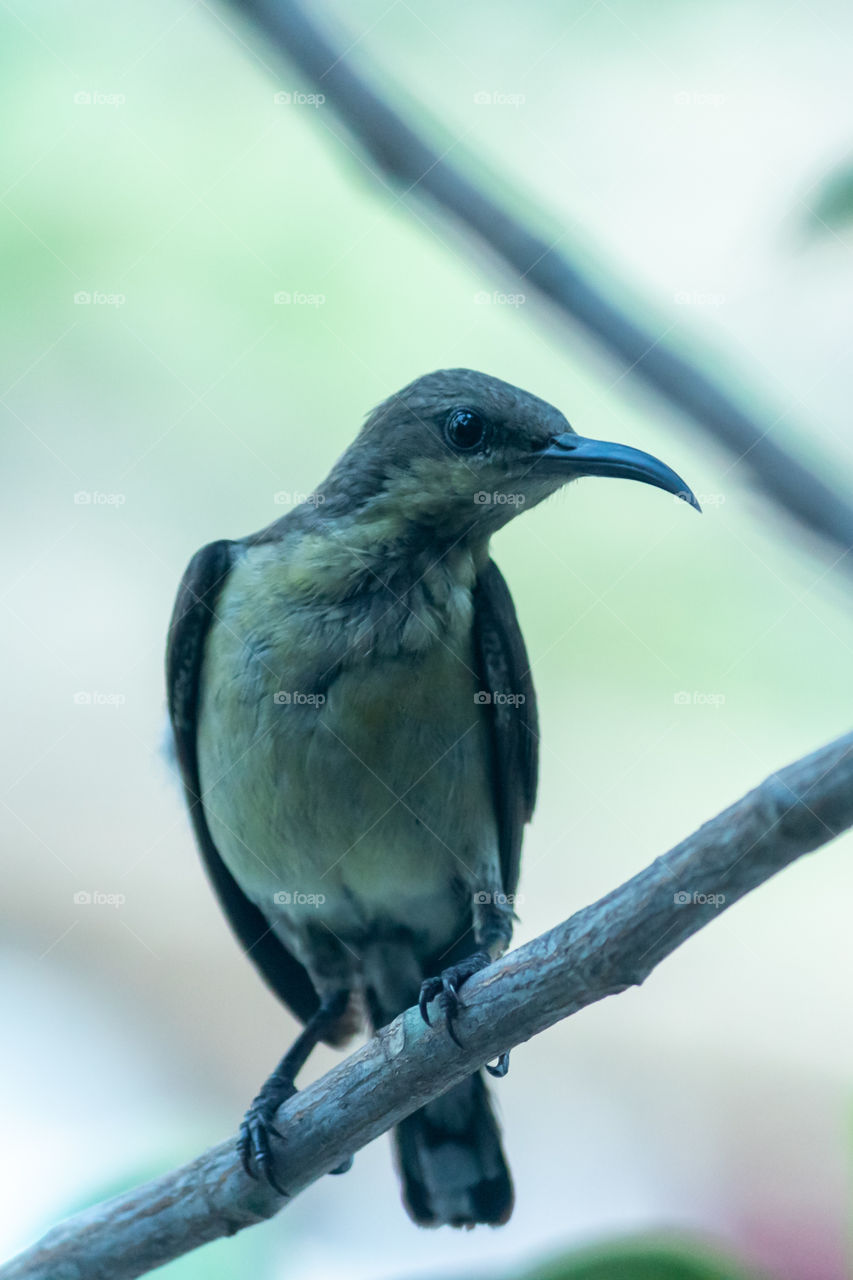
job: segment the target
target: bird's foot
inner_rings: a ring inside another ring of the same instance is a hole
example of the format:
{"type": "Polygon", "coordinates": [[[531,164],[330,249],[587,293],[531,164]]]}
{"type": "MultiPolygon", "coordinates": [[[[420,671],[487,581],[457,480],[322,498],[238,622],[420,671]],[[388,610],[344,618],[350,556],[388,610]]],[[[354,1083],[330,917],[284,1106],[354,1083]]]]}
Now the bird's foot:
{"type": "MultiPolygon", "coordinates": [[[[278,1108],[298,1091],[291,1080],[274,1074],[264,1085],[248,1109],[240,1127],[237,1147],[242,1165],[246,1173],[254,1179],[263,1179],[281,1196],[289,1195],[276,1179],[273,1155],[270,1140],[271,1134],[281,1140],[283,1136],[273,1123],[278,1108]]],[[[329,1172],[335,1175],[345,1174],[352,1167],[353,1157],[349,1156],[342,1164],[329,1172]]]]}
{"type": "Polygon", "coordinates": [[[244,1171],[254,1179],[266,1181],[279,1195],[284,1196],[288,1194],[277,1180],[270,1138],[272,1134],[281,1140],[282,1135],[273,1123],[278,1107],[297,1092],[294,1081],[273,1075],[264,1085],[250,1105],[240,1126],[237,1148],[244,1171]]]}
{"type": "Polygon", "coordinates": [[[444,1015],[448,1033],[453,1041],[462,1048],[461,1042],[457,1036],[454,1023],[460,1007],[464,1007],[464,1003],[459,994],[459,989],[468,979],[491,963],[491,957],[486,951],[478,951],[460,962],[446,969],[439,975],[424,981],[420,989],[419,1004],[420,1013],[427,1025],[431,1025],[428,1010],[429,1003],[437,996],[440,1009],[444,1015]]]}

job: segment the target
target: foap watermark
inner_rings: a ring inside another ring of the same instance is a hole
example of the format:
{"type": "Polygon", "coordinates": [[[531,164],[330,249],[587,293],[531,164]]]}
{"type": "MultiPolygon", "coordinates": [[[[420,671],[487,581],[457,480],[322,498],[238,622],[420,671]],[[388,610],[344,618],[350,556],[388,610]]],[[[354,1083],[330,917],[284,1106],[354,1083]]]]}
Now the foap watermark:
{"type": "Polygon", "coordinates": [[[526,701],[526,696],[522,693],[479,690],[474,695],[474,704],[479,705],[493,705],[522,706],[526,701]]]}
{"type": "Polygon", "coordinates": [[[126,304],[126,296],[122,293],[115,293],[97,290],[78,290],[73,296],[74,304],[80,306],[105,306],[120,307],[126,304]]]}
{"type": "Polygon", "coordinates": [[[297,90],[283,90],[274,93],[273,98],[274,105],[285,105],[308,106],[317,109],[325,103],[327,97],[322,93],[307,93],[297,90]]]}
{"type": "Polygon", "coordinates": [[[109,906],[116,908],[123,906],[126,902],[126,896],[121,893],[108,893],[98,890],[77,890],[73,896],[73,904],[80,906],[109,906]]]}
{"type": "Polygon", "coordinates": [[[525,501],[525,494],[517,492],[489,491],[476,491],[473,496],[474,505],[489,505],[522,506],[525,501]]]}
{"type": "Polygon", "coordinates": [[[326,701],[326,696],[321,693],[308,693],[296,690],[292,691],[278,690],[273,695],[274,704],[283,705],[322,706],[326,701]]]}
{"type": "Polygon", "coordinates": [[[283,890],[273,894],[273,903],[278,906],[303,906],[320,907],[326,902],[326,896],[321,893],[308,893],[297,891],[283,890]]]}
{"type": "Polygon", "coordinates": [[[477,105],[508,106],[518,108],[526,103],[526,95],[521,92],[509,92],[498,90],[489,91],[482,90],[473,94],[473,101],[477,105]]]}
{"type": "Polygon", "coordinates": [[[718,307],[724,305],[727,299],[725,293],[707,291],[689,290],[680,290],[675,292],[673,296],[675,304],[679,306],[712,307],[718,307]]]}
{"type": "Polygon", "coordinates": [[[697,705],[712,706],[718,709],[727,702],[724,694],[698,691],[678,691],[673,696],[674,705],[697,705]]]}
{"type": "Polygon", "coordinates": [[[74,504],[78,506],[96,506],[117,508],[123,506],[126,502],[126,495],[118,492],[86,491],[76,491],[73,497],[74,504]]]}
{"type": "Polygon", "coordinates": [[[721,107],[727,100],[727,95],[717,92],[688,90],[677,91],[673,96],[673,103],[678,106],[721,107]]]}
{"type": "Polygon", "coordinates": [[[296,491],[277,491],[272,498],[275,505],[284,506],[295,506],[305,504],[319,506],[325,502],[325,494],[314,492],[309,493],[296,491]]]}
{"type": "Polygon", "coordinates": [[[691,905],[709,905],[717,909],[724,907],[726,900],[726,895],[719,893],[713,893],[678,891],[673,896],[674,905],[680,906],[691,905]]]}
{"type": "Polygon", "coordinates": [[[297,306],[318,307],[326,304],[326,296],[321,293],[311,293],[299,291],[291,291],[284,290],[275,292],[273,300],[275,305],[290,305],[297,306]]]}
{"type": "Polygon", "coordinates": [[[126,96],[122,93],[106,93],[99,90],[80,90],[74,93],[73,101],[75,105],[100,106],[107,106],[116,107],[123,106],[126,102],[126,96]]]}
{"type": "Polygon", "coordinates": [[[526,301],[526,295],[522,293],[508,293],[497,290],[489,291],[481,290],[475,293],[473,301],[477,305],[502,305],[516,307],[523,305],[526,301]]]}
{"type": "Polygon", "coordinates": [[[78,706],[103,706],[118,707],[126,704],[126,696],[122,693],[113,693],[97,691],[81,691],[74,692],[73,699],[74,704],[78,706]]]}
{"type": "Polygon", "coordinates": [[[525,895],[516,893],[512,894],[507,894],[503,892],[478,891],[473,894],[473,904],[478,905],[493,905],[514,907],[523,903],[525,895]]]}

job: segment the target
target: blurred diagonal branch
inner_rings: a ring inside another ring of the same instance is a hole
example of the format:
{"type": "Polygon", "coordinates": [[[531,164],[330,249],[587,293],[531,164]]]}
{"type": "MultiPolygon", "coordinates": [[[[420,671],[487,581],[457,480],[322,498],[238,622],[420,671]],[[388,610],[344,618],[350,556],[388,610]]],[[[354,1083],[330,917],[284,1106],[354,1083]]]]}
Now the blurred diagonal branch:
{"type": "MultiPolygon", "coordinates": [[[[563,315],[587,330],[629,372],[636,375],[746,464],[767,496],[832,548],[839,563],[853,547],[853,506],[840,489],[833,488],[803,460],[815,432],[785,427],[791,448],[773,439],[774,429],[785,415],[751,411],[745,395],[737,396],[597,284],[578,261],[533,229],[546,221],[530,200],[513,193],[508,174],[500,174],[503,202],[496,201],[471,178],[472,158],[457,160],[428,143],[427,136],[441,136],[439,126],[421,107],[418,128],[403,118],[368,78],[354,69],[349,53],[355,41],[332,37],[294,0],[231,0],[232,5],[281,53],[318,87],[380,173],[367,167],[380,182],[383,174],[405,190],[428,198],[493,252],[525,282],[550,301],[563,315]],[[525,209],[526,218],[510,210],[525,209]]],[[[853,556],[843,566],[853,570],[853,556]]]]}
{"type": "MultiPolygon", "coordinates": [[[[765,782],[614,891],[477,975],[464,987],[465,1001],[457,1026],[465,1048],[458,1048],[441,1027],[428,1028],[412,1008],[328,1074],[283,1105],[274,1121],[286,1138],[276,1145],[277,1175],[294,1196],[422,1105],[497,1056],[592,1003],[642,983],[659,962],[728,907],[796,859],[853,826],[853,732],[770,776],[765,782]]],[[[131,1280],[205,1243],[271,1217],[287,1202],[244,1175],[233,1139],[204,1153],[191,1163],[61,1223],[34,1246],[0,1269],[2,1280],[131,1280]]]]}

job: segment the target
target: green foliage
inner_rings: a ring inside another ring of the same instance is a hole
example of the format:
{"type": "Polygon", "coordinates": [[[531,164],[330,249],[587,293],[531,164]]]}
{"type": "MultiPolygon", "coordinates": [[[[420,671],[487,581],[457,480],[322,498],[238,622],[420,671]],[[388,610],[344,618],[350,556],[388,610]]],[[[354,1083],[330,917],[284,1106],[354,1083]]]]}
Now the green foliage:
{"type": "Polygon", "coordinates": [[[555,1260],[530,1274],[526,1280],[757,1280],[756,1273],[749,1271],[695,1242],[671,1242],[641,1239],[596,1247],[555,1260]]]}

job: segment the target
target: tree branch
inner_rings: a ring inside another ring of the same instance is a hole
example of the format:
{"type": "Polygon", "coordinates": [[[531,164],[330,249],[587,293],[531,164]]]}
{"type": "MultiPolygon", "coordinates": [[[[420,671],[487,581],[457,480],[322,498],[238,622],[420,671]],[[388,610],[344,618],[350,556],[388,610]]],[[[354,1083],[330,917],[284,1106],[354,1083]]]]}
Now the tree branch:
{"type": "MultiPolygon", "coordinates": [[[[736,901],[802,855],[821,846],[853,824],[853,734],[849,734],[780,771],[620,887],[469,980],[458,1027],[465,1049],[455,1046],[441,1026],[429,1030],[412,1008],[332,1071],[283,1105],[275,1121],[286,1139],[276,1145],[278,1175],[294,1196],[404,1117],[493,1058],[592,1003],[641,983],[660,961],[736,901]]],[[[37,1244],[0,1269],[3,1280],[129,1280],[207,1242],[269,1218],[287,1202],[243,1174],[233,1138],[171,1173],[90,1209],[56,1226],[37,1244]]]]}
{"type": "MultiPolygon", "coordinates": [[[[385,185],[383,175],[404,192],[426,197],[507,265],[519,283],[534,288],[565,317],[581,326],[631,373],[638,375],[668,402],[750,467],[755,480],[774,502],[844,557],[853,547],[853,508],[840,489],[827,484],[805,461],[816,432],[787,426],[785,434],[795,447],[790,449],[772,437],[788,412],[761,413],[750,410],[746,394],[735,395],[709,373],[710,357],[701,368],[654,328],[649,327],[594,280],[587,268],[533,228],[549,222],[528,198],[513,192],[505,174],[500,175],[501,204],[480,188],[469,174],[487,168],[478,156],[459,159],[460,147],[439,149],[426,140],[444,132],[421,106],[419,130],[402,118],[367,77],[355,71],[348,53],[355,42],[343,37],[333,41],[295,0],[230,0],[236,9],[320,90],[372,162],[364,165],[373,178],[385,185]],[[525,209],[526,219],[515,216],[509,209],[525,209]]],[[[853,557],[848,557],[844,567],[853,570],[853,557]]]]}

